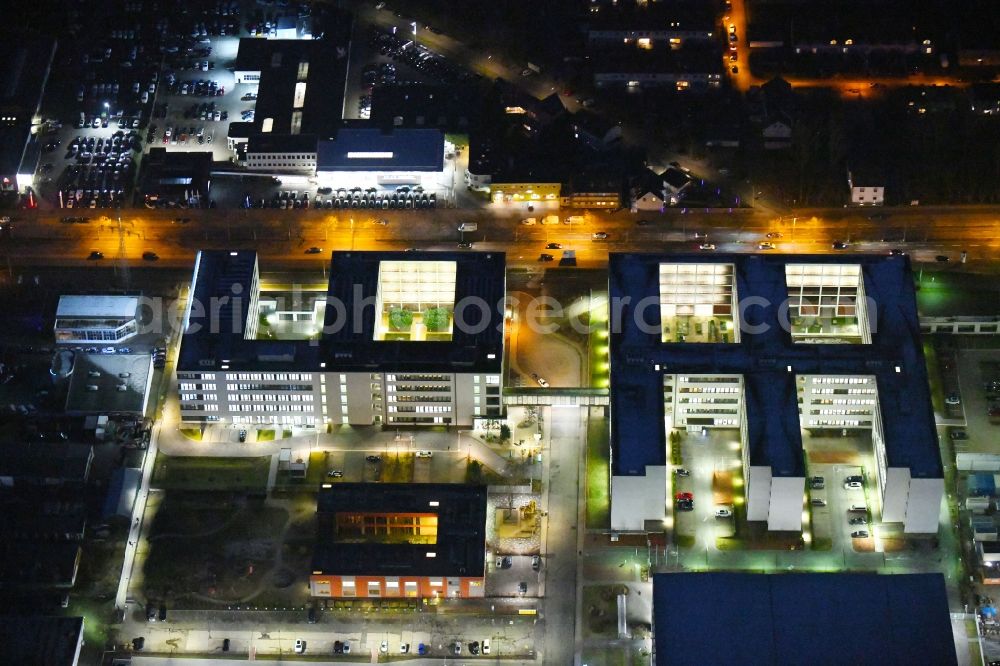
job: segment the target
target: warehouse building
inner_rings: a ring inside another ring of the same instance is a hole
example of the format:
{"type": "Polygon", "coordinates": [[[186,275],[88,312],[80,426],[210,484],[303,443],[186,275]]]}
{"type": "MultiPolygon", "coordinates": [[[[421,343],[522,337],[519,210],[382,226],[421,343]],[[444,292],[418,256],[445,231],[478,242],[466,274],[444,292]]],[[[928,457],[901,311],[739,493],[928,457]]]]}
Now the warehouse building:
{"type": "Polygon", "coordinates": [[[41,122],[40,111],[42,98],[56,50],[56,42],[51,37],[18,31],[3,33],[0,42],[0,129],[0,192],[23,192],[33,185],[35,173],[39,165],[40,147],[35,133],[41,122]]]}
{"type": "Polygon", "coordinates": [[[483,597],[485,592],[486,518],[487,493],[485,487],[453,484],[379,484],[340,483],[323,485],[318,498],[318,530],[310,586],[314,597],[341,597],[466,598],[483,597]]]}
{"type": "Polygon", "coordinates": [[[7,664],[43,664],[47,666],[77,666],[84,640],[84,617],[65,617],[30,615],[9,615],[0,617],[0,662],[7,664]]]}
{"type": "Polygon", "coordinates": [[[612,529],[643,530],[649,520],[661,526],[670,510],[666,503],[672,481],[666,450],[667,437],[674,431],[728,430],[740,445],[747,520],[766,522],[769,531],[801,531],[805,500],[806,455],[803,450],[803,432],[817,430],[860,433],[871,440],[874,462],[867,471],[873,508],[884,523],[900,523],[905,533],[936,533],[944,490],[942,469],[907,257],[864,256],[716,255],[709,260],[702,255],[611,254],[610,289],[613,304],[611,342],[612,529]]]}

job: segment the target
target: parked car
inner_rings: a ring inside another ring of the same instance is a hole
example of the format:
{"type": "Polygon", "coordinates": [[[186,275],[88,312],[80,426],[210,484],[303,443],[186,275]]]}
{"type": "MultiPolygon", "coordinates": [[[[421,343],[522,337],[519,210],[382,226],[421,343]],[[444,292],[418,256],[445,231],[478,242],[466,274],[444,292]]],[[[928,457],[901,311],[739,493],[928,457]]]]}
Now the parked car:
{"type": "Polygon", "coordinates": [[[771,250],[775,249],[775,244],[768,241],[763,241],[758,243],[758,250],[771,250]]]}
{"type": "Polygon", "coordinates": [[[715,518],[728,518],[732,517],[732,510],[727,507],[718,507],[715,512],[715,518]]]}
{"type": "Polygon", "coordinates": [[[377,455],[369,455],[365,458],[367,462],[372,463],[378,463],[382,460],[381,456],[377,455]]]}
{"type": "Polygon", "coordinates": [[[956,406],[961,404],[961,398],[957,392],[952,392],[948,394],[945,400],[945,404],[952,406],[956,406]]]}
{"type": "Polygon", "coordinates": [[[301,639],[296,639],[294,645],[294,652],[297,654],[304,654],[306,647],[306,642],[301,639]]]}
{"type": "Polygon", "coordinates": [[[690,471],[685,468],[676,468],[674,471],[675,474],[680,477],[690,477],[690,471]]]}
{"type": "Polygon", "coordinates": [[[859,530],[851,533],[851,538],[869,538],[869,533],[865,530],[859,530]]]}
{"type": "Polygon", "coordinates": [[[532,569],[536,572],[540,570],[541,566],[541,557],[538,555],[533,555],[531,561],[532,569]]]}
{"type": "Polygon", "coordinates": [[[810,488],[814,490],[819,490],[825,488],[825,481],[824,477],[818,476],[814,476],[809,479],[810,488]]]}
{"type": "Polygon", "coordinates": [[[416,452],[415,456],[418,458],[430,458],[433,456],[433,452],[429,450],[421,450],[416,452]]]}
{"type": "Polygon", "coordinates": [[[951,440],[955,441],[968,439],[968,433],[964,430],[960,429],[950,430],[949,436],[951,440]]]}
{"type": "Polygon", "coordinates": [[[810,500],[810,504],[815,507],[826,507],[827,505],[826,500],[819,498],[813,498],[810,500]]]}
{"type": "Polygon", "coordinates": [[[847,490],[861,490],[863,487],[862,483],[855,481],[848,481],[850,482],[845,482],[844,487],[847,490]]]}

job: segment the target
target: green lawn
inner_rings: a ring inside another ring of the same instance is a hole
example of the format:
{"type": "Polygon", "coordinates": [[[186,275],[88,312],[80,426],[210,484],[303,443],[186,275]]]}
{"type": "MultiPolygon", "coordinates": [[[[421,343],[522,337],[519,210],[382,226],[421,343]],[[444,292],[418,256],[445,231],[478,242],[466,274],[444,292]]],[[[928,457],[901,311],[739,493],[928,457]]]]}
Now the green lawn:
{"type": "Polygon", "coordinates": [[[264,491],[266,488],[270,464],[270,456],[232,458],[210,457],[173,457],[158,452],[152,479],[152,485],[157,488],[169,490],[264,491]]]}
{"type": "Polygon", "coordinates": [[[610,524],[609,475],[609,433],[606,418],[589,418],[588,423],[586,469],[586,528],[591,529],[607,529],[610,524]]]}
{"type": "Polygon", "coordinates": [[[328,464],[328,452],[322,451],[314,451],[310,453],[308,466],[305,481],[306,485],[316,489],[322,484],[331,481],[326,476],[328,464]]]}
{"type": "Polygon", "coordinates": [[[273,441],[275,437],[275,430],[259,430],[256,434],[256,442],[264,442],[273,441]]]}
{"type": "MultiPolygon", "coordinates": [[[[275,557],[282,544],[280,536],[290,516],[284,508],[267,507],[262,499],[237,500],[228,494],[185,492],[166,492],[156,511],[148,537],[149,551],[143,563],[143,591],[150,596],[183,596],[193,592],[228,599],[241,598],[256,589],[263,578],[273,567],[275,557]]],[[[295,566],[297,555],[286,548],[284,566],[295,566]]],[[[187,601],[174,604],[182,607],[187,601]]]]}
{"type": "MultiPolygon", "coordinates": [[[[507,485],[511,483],[511,480],[507,479],[490,468],[484,466],[478,461],[472,460],[467,463],[465,483],[472,485],[507,485]]],[[[384,475],[386,470],[383,470],[383,480],[385,480],[384,475]]]]}
{"type": "Polygon", "coordinates": [[[381,472],[381,481],[389,483],[408,483],[412,481],[413,475],[413,466],[414,458],[413,454],[392,454],[384,457],[381,472]]]}
{"type": "Polygon", "coordinates": [[[202,441],[202,430],[199,428],[187,428],[185,429],[181,429],[180,431],[183,436],[194,441],[202,441]]]}
{"type": "Polygon", "coordinates": [[[944,397],[940,379],[941,375],[936,352],[932,343],[924,341],[923,347],[929,382],[933,408],[938,413],[944,413],[944,397]]]}

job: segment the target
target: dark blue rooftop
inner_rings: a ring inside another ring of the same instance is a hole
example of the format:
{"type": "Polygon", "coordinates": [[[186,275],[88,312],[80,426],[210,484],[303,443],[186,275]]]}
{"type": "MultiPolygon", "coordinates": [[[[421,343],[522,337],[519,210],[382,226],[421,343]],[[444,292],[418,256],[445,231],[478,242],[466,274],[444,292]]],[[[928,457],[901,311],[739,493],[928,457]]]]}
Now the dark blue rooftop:
{"type": "Polygon", "coordinates": [[[373,129],[341,128],[334,138],[319,140],[317,150],[317,171],[442,171],[444,160],[444,135],[439,129],[396,129],[392,131],[373,129]]]}
{"type": "Polygon", "coordinates": [[[391,368],[400,372],[479,372],[500,373],[502,366],[505,283],[505,254],[501,252],[349,252],[333,252],[327,303],[338,303],[344,307],[327,307],[323,344],[326,367],[329,371],[361,371],[391,368]],[[450,341],[395,341],[374,339],[380,262],[387,260],[404,261],[452,261],[456,263],[455,304],[456,320],[460,309],[465,326],[455,324],[450,341]],[[489,310],[479,309],[477,302],[489,310]]]}
{"type": "Polygon", "coordinates": [[[665,373],[743,374],[750,463],[771,465],[775,476],[799,476],[803,474],[802,446],[794,378],[796,374],[866,374],[876,378],[888,466],[909,468],[913,478],[941,478],[942,469],[919,328],[914,290],[908,258],[873,255],[724,255],[611,253],[609,267],[609,290],[612,306],[610,345],[613,470],[614,475],[642,475],[646,465],[666,465],[662,378],[665,373]],[[790,333],[780,324],[781,306],[788,298],[785,273],[786,264],[860,264],[872,336],[872,344],[794,344],[790,333]],[[659,269],[660,263],[723,263],[733,265],[737,299],[742,303],[740,343],[663,343],[660,338],[659,269]],[[640,310],[646,326],[640,326],[635,311],[640,310]]]}
{"type": "Polygon", "coordinates": [[[943,666],[957,663],[944,580],[941,574],[887,575],[863,574],[787,574],[683,573],[654,575],[653,593],[656,663],[661,665],[742,664],[765,665],[879,664],[933,664],[943,666]]]}
{"type": "Polygon", "coordinates": [[[189,320],[184,331],[177,369],[183,372],[230,370],[370,371],[391,370],[402,372],[477,372],[500,373],[503,361],[505,276],[505,254],[501,252],[333,252],[331,261],[327,303],[337,305],[326,310],[323,332],[318,340],[278,340],[246,339],[244,327],[250,313],[257,253],[250,251],[233,252],[214,250],[200,252],[196,263],[189,320]],[[456,262],[455,313],[460,311],[467,326],[455,326],[451,341],[408,341],[374,340],[375,312],[380,263],[385,260],[410,261],[452,261],[456,262]]]}

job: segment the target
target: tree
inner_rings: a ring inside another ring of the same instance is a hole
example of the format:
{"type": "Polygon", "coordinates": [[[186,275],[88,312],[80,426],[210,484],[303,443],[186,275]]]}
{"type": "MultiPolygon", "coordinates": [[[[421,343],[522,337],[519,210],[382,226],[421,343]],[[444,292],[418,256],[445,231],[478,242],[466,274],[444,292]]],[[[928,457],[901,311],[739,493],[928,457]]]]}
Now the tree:
{"type": "Polygon", "coordinates": [[[395,331],[405,331],[409,330],[413,319],[413,312],[402,308],[391,308],[389,311],[389,324],[391,329],[395,331]]]}
{"type": "Polygon", "coordinates": [[[422,316],[424,324],[428,331],[437,332],[446,330],[448,326],[450,318],[450,313],[447,308],[441,307],[432,307],[423,312],[422,316]]]}
{"type": "Polygon", "coordinates": [[[501,440],[509,440],[511,437],[511,430],[509,426],[505,423],[500,425],[500,436],[501,440]]]}

